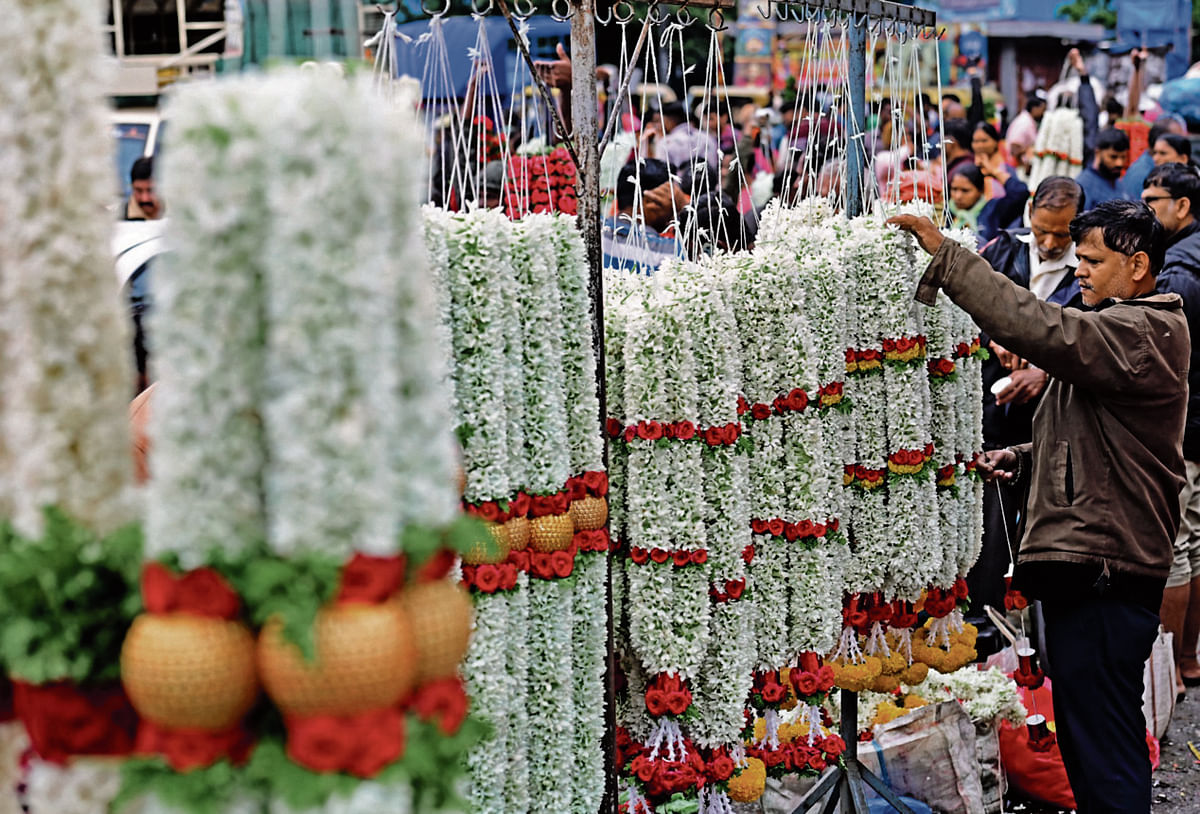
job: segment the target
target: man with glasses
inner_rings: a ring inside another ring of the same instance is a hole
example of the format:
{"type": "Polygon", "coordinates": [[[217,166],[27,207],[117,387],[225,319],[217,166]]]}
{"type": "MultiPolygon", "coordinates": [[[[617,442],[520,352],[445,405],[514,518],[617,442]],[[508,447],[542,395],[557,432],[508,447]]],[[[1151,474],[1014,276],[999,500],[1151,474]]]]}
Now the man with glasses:
{"type": "Polygon", "coordinates": [[[1189,376],[1189,396],[1183,447],[1186,469],[1186,481],[1180,495],[1181,522],[1174,544],[1174,561],[1167,581],[1160,613],[1163,625],[1174,636],[1177,694],[1182,696],[1185,686],[1200,685],[1200,663],[1196,660],[1197,641],[1200,637],[1200,222],[1195,218],[1196,207],[1200,202],[1200,174],[1191,166],[1171,163],[1156,167],[1145,180],[1141,198],[1153,211],[1166,232],[1166,251],[1163,268],[1156,279],[1156,290],[1161,293],[1175,293],[1182,297],[1192,343],[1189,376]]]}

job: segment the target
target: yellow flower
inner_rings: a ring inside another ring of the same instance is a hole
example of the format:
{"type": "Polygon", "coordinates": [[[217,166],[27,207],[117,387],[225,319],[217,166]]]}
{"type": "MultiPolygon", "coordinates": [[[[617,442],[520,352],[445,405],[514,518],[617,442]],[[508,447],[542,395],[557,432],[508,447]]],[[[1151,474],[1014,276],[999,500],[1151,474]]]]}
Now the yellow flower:
{"type": "Polygon", "coordinates": [[[928,705],[928,701],[912,693],[904,698],[904,707],[910,710],[920,708],[928,705]]]}
{"type": "Polygon", "coordinates": [[[829,662],[835,673],[835,685],[844,689],[860,692],[868,687],[873,680],[882,672],[882,664],[876,656],[865,656],[863,661],[859,663],[848,663],[836,661],[829,662]]]}
{"type": "Polygon", "coordinates": [[[901,679],[903,683],[909,686],[913,686],[924,682],[928,676],[928,666],[921,662],[914,660],[914,663],[906,668],[901,674],[901,679]]]}
{"type": "Polygon", "coordinates": [[[741,803],[751,803],[760,799],[765,789],[766,771],[765,764],[757,758],[749,757],[745,766],[734,776],[728,781],[728,794],[731,800],[741,803]]]}
{"type": "Polygon", "coordinates": [[[896,673],[887,673],[885,672],[876,677],[870,684],[868,688],[876,692],[885,693],[891,693],[900,688],[900,676],[896,673]]]}

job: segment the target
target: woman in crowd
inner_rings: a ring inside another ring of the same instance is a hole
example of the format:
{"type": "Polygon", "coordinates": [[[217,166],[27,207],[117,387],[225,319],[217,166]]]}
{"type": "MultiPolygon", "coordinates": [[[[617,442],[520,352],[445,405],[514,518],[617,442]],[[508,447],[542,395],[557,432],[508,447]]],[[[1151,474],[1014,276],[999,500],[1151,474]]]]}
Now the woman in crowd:
{"type": "Polygon", "coordinates": [[[1028,188],[1003,161],[998,151],[989,158],[980,158],[978,166],[962,165],[950,175],[950,211],[953,218],[952,225],[957,228],[969,227],[979,236],[981,245],[992,239],[1000,231],[1018,219],[1029,196],[1028,188]],[[996,182],[1005,191],[1002,196],[987,200],[984,194],[986,183],[990,180],[996,182]]]}
{"type": "Polygon", "coordinates": [[[1158,166],[1170,163],[1189,164],[1191,160],[1191,142],[1187,137],[1173,133],[1166,133],[1158,137],[1151,147],[1154,164],[1158,166]]]}
{"type": "MultiPolygon", "coordinates": [[[[1016,172],[999,135],[995,127],[987,122],[979,122],[972,133],[971,148],[978,166],[982,162],[991,162],[995,157],[999,156],[1001,163],[1005,165],[1009,174],[1016,172]]],[[[1003,183],[989,178],[985,192],[985,197],[990,200],[1004,195],[1003,183]]]]}

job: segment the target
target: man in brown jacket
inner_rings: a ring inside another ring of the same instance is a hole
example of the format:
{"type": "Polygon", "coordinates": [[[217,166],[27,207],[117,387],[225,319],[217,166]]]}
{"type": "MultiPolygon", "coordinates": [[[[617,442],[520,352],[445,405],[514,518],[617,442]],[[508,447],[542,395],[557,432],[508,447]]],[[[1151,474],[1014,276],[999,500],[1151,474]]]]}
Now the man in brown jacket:
{"type": "Polygon", "coordinates": [[[916,299],[930,305],[939,287],[998,342],[1048,373],[1051,379],[1034,419],[1032,444],[988,452],[978,465],[983,476],[1011,482],[1031,478],[1031,489],[1014,582],[1028,595],[1043,601],[1048,656],[1053,668],[1055,714],[1060,746],[1079,812],[1149,812],[1151,793],[1150,767],[1141,710],[1142,672],[1159,626],[1158,609],[1171,563],[1184,468],[1181,446],[1186,408],[1190,339],[1178,295],[1155,295],[1155,275],[1163,261],[1164,235],[1151,210],[1140,202],[1111,201],[1075,218],[1070,225],[1079,263],[1076,273],[1087,312],[1044,302],[991,270],[985,261],[942,236],[930,220],[903,215],[889,221],[914,234],[923,248],[934,256],[920,283],[916,299]]]}

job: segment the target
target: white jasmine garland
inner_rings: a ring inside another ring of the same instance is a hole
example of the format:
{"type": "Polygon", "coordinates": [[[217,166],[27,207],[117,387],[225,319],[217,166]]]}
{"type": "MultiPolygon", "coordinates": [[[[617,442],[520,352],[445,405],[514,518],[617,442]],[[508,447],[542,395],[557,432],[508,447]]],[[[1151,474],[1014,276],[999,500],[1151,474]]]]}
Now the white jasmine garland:
{"type": "Polygon", "coordinates": [[[973,664],[946,675],[930,668],[926,681],[911,689],[932,703],[949,700],[958,700],[973,723],[984,724],[1000,720],[1006,720],[1018,726],[1023,725],[1028,713],[1022,702],[1016,683],[994,667],[986,670],[977,670],[973,664]]]}
{"type": "Polygon", "coordinates": [[[507,353],[512,288],[516,281],[497,269],[508,254],[508,229],[499,219],[470,214],[456,217],[446,237],[450,255],[446,274],[450,299],[450,321],[455,359],[452,376],[458,416],[458,430],[467,482],[464,498],[470,502],[507,499],[520,485],[510,480],[509,411],[516,406],[508,392],[510,359],[507,353]]]}
{"type": "Polygon", "coordinates": [[[88,0],[24,0],[9,4],[0,43],[7,68],[0,89],[0,104],[5,112],[0,125],[0,199],[0,300],[4,305],[4,389],[0,449],[6,450],[3,500],[18,531],[31,538],[41,535],[44,508],[54,506],[95,532],[103,534],[134,520],[127,406],[134,382],[129,349],[129,329],[114,280],[109,246],[111,222],[104,209],[113,202],[112,155],[105,98],[109,73],[95,24],[96,5],[88,0]]]}
{"type": "MultiPolygon", "coordinates": [[[[545,251],[555,240],[553,215],[532,214],[515,224],[512,246],[512,264],[517,280],[518,294],[516,304],[520,318],[520,339],[523,362],[520,366],[524,380],[523,432],[524,436],[524,486],[535,494],[551,494],[561,489],[571,474],[564,369],[564,326],[561,322],[562,307],[559,292],[559,277],[555,253],[545,251]]],[[[577,330],[586,330],[581,326],[571,326],[577,330]]]]}
{"type": "Polygon", "coordinates": [[[767,535],[755,535],[755,555],[749,569],[752,588],[757,612],[754,636],[757,647],[756,671],[772,670],[786,665],[795,654],[791,646],[789,623],[788,556],[786,548],[767,535]]]}
{"type": "MultiPolygon", "coordinates": [[[[625,363],[624,350],[627,334],[627,322],[630,312],[641,307],[640,302],[644,290],[633,275],[609,268],[605,273],[604,282],[605,314],[604,327],[605,333],[606,415],[621,428],[626,423],[625,392],[625,363]]],[[[623,439],[608,439],[609,492],[608,496],[610,533],[614,541],[623,541],[627,537],[625,532],[628,446],[623,439]]]]}
{"type": "Polygon", "coordinates": [[[529,713],[528,742],[530,811],[566,812],[571,810],[573,798],[575,741],[574,732],[576,711],[573,704],[571,629],[573,618],[572,587],[567,581],[533,579],[529,586],[529,680],[527,702],[529,713]]]}
{"type": "MultiPolygon", "coordinates": [[[[506,364],[502,372],[506,394],[506,412],[507,470],[512,491],[527,488],[530,475],[530,450],[526,444],[527,413],[531,396],[526,387],[526,365],[523,286],[518,278],[517,263],[524,265],[525,253],[516,245],[519,238],[518,225],[510,220],[499,210],[474,210],[466,216],[475,218],[500,235],[504,248],[494,259],[489,272],[497,277],[495,294],[501,298],[500,314],[504,322],[503,332],[506,364]]],[[[545,491],[555,491],[562,486],[558,485],[548,487],[545,491]]],[[[545,277],[544,262],[541,269],[545,277]]],[[[542,489],[530,489],[536,493],[542,489]]]]}
{"type": "Polygon", "coordinates": [[[411,814],[413,810],[413,796],[411,787],[405,782],[383,784],[371,781],[366,781],[356,784],[348,796],[334,795],[323,805],[318,808],[310,808],[297,811],[281,801],[273,800],[268,807],[269,814],[411,814]]]}
{"type": "Polygon", "coordinates": [[[16,791],[18,786],[22,781],[22,759],[29,746],[29,741],[24,724],[18,720],[0,724],[0,789],[4,790],[0,795],[0,814],[23,814],[16,791]]]}
{"type": "Polygon", "coordinates": [[[510,755],[515,751],[524,752],[525,746],[515,740],[511,724],[515,708],[512,688],[517,679],[511,674],[508,662],[508,652],[511,648],[509,609],[509,597],[503,593],[477,595],[474,628],[462,669],[471,703],[472,714],[492,729],[490,735],[475,746],[467,756],[469,783],[468,796],[472,811],[481,814],[505,814],[516,809],[510,809],[506,797],[510,755]]]}
{"type": "Polygon", "coordinates": [[[596,389],[596,357],[594,347],[594,315],[589,292],[590,275],[586,255],[574,216],[556,215],[553,220],[563,331],[562,354],[568,416],[568,434],[572,474],[602,470],[603,439],[599,422],[599,406],[596,389]]]}
{"type": "Polygon", "coordinates": [[[404,164],[400,154],[379,146],[374,112],[381,108],[368,81],[349,82],[330,72],[296,70],[259,79],[273,103],[260,150],[267,154],[265,170],[270,178],[264,202],[271,220],[262,245],[267,334],[261,411],[266,431],[267,457],[263,471],[268,546],[279,555],[321,551],[348,557],[353,550],[381,556],[394,551],[399,524],[393,459],[383,439],[392,435],[397,387],[394,278],[380,270],[398,259],[388,256],[389,234],[398,227],[394,186],[402,181],[384,168],[404,164]]]}
{"type": "Polygon", "coordinates": [[[529,698],[531,679],[529,671],[530,645],[532,637],[529,625],[530,577],[522,571],[518,576],[517,588],[508,595],[506,622],[509,717],[507,723],[507,773],[505,778],[504,799],[506,810],[512,812],[529,811],[529,786],[531,770],[536,771],[537,767],[531,767],[527,747],[529,743],[529,698]]]}
{"type": "Polygon", "coordinates": [[[25,806],[29,814],[107,814],[110,805],[121,788],[120,762],[110,758],[75,758],[65,767],[33,757],[25,775],[25,806]]]}
{"type": "Polygon", "coordinates": [[[752,683],[757,654],[754,638],[755,604],[751,597],[716,604],[712,611],[709,651],[697,678],[692,684],[693,704],[697,719],[689,723],[689,731],[697,745],[707,748],[730,745],[739,741],[744,724],[744,711],[752,683]]]}
{"type": "Polygon", "coordinates": [[[571,808],[572,814],[594,814],[599,808],[605,781],[605,765],[602,744],[605,732],[605,685],[607,646],[607,607],[605,586],[608,571],[607,554],[582,552],[576,560],[573,599],[572,657],[573,701],[575,720],[573,772],[573,798],[571,808]]]}
{"type": "Polygon", "coordinates": [[[151,478],[146,520],[147,556],[178,553],[185,568],[199,566],[210,549],[236,550],[267,537],[262,477],[267,452],[261,416],[265,357],[265,257],[261,240],[272,222],[266,199],[269,172],[261,112],[275,104],[262,80],[240,78],[217,84],[196,84],[181,90],[167,110],[172,129],[172,147],[161,164],[161,192],[172,203],[167,236],[174,250],[161,257],[163,272],[155,277],[155,313],[149,328],[155,339],[156,384],[149,428],[151,478]]]}
{"type": "Polygon", "coordinates": [[[793,655],[808,651],[823,653],[830,651],[835,645],[842,626],[843,560],[835,549],[843,547],[838,544],[822,542],[811,549],[793,544],[788,553],[788,567],[790,587],[789,624],[791,631],[790,647],[793,655]]]}

